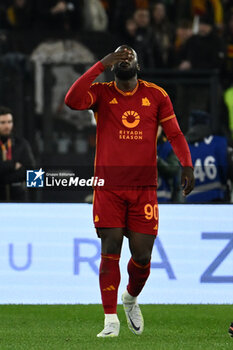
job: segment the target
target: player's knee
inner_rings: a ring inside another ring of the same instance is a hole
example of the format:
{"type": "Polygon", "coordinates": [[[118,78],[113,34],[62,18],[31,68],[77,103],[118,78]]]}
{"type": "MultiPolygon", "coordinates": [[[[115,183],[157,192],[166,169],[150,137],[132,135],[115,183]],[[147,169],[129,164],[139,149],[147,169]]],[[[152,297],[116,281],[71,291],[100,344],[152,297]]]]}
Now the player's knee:
{"type": "Polygon", "coordinates": [[[151,258],[151,254],[148,254],[144,253],[142,254],[136,254],[132,256],[133,260],[140,265],[144,266],[148,264],[150,262],[151,258]]]}

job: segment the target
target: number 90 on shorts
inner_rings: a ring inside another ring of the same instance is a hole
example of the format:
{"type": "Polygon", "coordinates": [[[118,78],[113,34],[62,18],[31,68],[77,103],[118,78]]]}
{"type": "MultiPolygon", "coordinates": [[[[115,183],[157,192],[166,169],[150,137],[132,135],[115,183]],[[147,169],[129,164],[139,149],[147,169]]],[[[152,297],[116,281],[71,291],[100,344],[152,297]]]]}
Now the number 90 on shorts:
{"type": "Polygon", "coordinates": [[[147,203],[144,207],[144,211],[145,217],[147,220],[151,220],[154,219],[155,221],[155,227],[152,229],[157,230],[158,228],[158,205],[156,204],[152,205],[149,203],[147,203]]]}

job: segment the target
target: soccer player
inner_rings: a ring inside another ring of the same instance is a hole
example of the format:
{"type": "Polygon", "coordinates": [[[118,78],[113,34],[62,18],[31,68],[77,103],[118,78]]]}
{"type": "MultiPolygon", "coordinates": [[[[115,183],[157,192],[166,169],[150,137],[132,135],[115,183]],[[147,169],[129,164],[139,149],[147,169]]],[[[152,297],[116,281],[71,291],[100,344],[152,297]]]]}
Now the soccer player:
{"type": "Polygon", "coordinates": [[[126,291],[121,295],[128,325],[132,332],[139,335],[143,332],[144,324],[143,317],[137,302],[137,297],[143,288],[150,273],[150,263],[152,250],[158,227],[158,210],[156,192],[156,138],[158,125],[161,124],[182,166],[182,181],[184,195],[190,193],[194,186],[193,168],[188,145],[178,125],[169,96],[162,88],[154,84],[138,79],[137,75],[139,68],[136,51],[126,45],[122,45],[93,66],[72,85],[65,98],[65,102],[70,108],[79,110],[90,109],[94,110],[97,123],[97,140],[95,166],[95,176],[105,179],[105,186],[101,189],[94,189],[93,217],[98,236],[101,240],[101,260],[99,274],[99,278],[102,301],[105,315],[104,328],[97,336],[102,337],[113,337],[119,335],[120,325],[117,315],[117,296],[120,279],[119,261],[124,234],[128,237],[131,256],[128,265],[129,280],[126,291]],[[116,80],[108,83],[92,83],[106,68],[112,68],[116,80]]]}

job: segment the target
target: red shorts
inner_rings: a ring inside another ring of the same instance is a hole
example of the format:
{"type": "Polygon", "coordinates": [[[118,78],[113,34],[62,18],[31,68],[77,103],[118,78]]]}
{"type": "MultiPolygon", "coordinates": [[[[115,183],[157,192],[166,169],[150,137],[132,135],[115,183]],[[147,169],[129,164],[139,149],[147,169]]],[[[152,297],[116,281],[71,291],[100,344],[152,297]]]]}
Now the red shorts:
{"type": "Polygon", "coordinates": [[[139,187],[135,189],[119,190],[116,191],[112,190],[106,190],[98,189],[94,191],[93,210],[93,217],[95,228],[102,227],[116,228],[122,227],[139,233],[143,233],[157,236],[158,226],[158,209],[156,189],[155,187],[139,187]]]}

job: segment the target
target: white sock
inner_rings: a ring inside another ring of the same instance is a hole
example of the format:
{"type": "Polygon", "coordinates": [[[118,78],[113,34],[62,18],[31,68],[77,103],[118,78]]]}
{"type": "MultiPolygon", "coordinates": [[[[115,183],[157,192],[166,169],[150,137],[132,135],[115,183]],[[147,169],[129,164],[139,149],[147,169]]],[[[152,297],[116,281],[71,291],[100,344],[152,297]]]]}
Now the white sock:
{"type": "Polygon", "coordinates": [[[132,303],[130,302],[135,302],[137,298],[137,297],[132,296],[128,293],[127,289],[124,293],[124,301],[127,302],[132,303]]]}
{"type": "Polygon", "coordinates": [[[108,323],[119,323],[119,320],[117,314],[105,314],[105,324],[108,323]]]}

